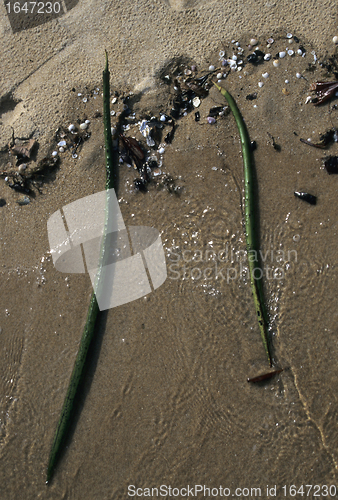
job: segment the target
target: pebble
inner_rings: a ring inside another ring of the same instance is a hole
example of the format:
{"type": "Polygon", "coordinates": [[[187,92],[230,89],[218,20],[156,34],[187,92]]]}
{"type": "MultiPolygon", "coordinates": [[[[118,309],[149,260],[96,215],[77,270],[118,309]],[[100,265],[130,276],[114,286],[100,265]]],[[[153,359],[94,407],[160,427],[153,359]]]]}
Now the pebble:
{"type": "Polygon", "coordinates": [[[21,164],[18,168],[18,170],[20,173],[24,171],[27,167],[27,164],[21,164]]]}
{"type": "Polygon", "coordinates": [[[209,67],[209,71],[214,71],[215,70],[215,66],[211,65],[209,67]]]}
{"type": "Polygon", "coordinates": [[[70,132],[74,132],[75,130],[75,125],[74,124],[70,124],[68,128],[68,129],[70,132]]]}
{"type": "Polygon", "coordinates": [[[213,117],[208,116],[207,118],[207,122],[210,124],[212,124],[216,123],[216,119],[213,117]]]}
{"type": "Polygon", "coordinates": [[[280,65],[280,64],[279,60],[275,59],[274,61],[273,59],[273,66],[275,67],[279,67],[280,65]]]}
{"type": "MultiPolygon", "coordinates": [[[[2,198],[0,198],[0,207],[2,207],[6,205],[6,200],[2,198]]],[[[1,330],[0,332],[1,334],[1,330]]]]}
{"type": "Polygon", "coordinates": [[[332,40],[332,41],[334,44],[338,44],[338,36],[334,36],[332,40]]]}
{"type": "Polygon", "coordinates": [[[80,125],[80,129],[82,130],[86,130],[88,128],[88,124],[84,122],[85,123],[81,123],[80,125]]]}
{"type": "Polygon", "coordinates": [[[29,197],[25,195],[25,196],[20,197],[17,201],[18,204],[22,206],[29,204],[31,201],[29,197]]]}
{"type": "Polygon", "coordinates": [[[281,51],[280,53],[279,51],[279,58],[284,58],[286,56],[286,52],[285,51],[281,51]]]}

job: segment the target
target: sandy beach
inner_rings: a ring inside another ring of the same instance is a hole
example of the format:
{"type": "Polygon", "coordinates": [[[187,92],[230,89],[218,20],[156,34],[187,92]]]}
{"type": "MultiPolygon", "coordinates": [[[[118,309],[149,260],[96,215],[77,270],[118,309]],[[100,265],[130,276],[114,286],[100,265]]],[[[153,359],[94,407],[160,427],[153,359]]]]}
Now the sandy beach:
{"type": "Polygon", "coordinates": [[[90,1],[62,3],[60,15],[29,28],[24,17],[16,26],[4,3],[0,23],[2,77],[0,81],[0,349],[0,500],[71,499],[77,500],[174,497],[219,498],[292,498],[295,485],[301,498],[301,485],[312,485],[307,498],[336,495],[338,458],[338,374],[337,286],[338,176],[325,171],[323,159],[337,156],[338,101],[336,96],[316,107],[311,83],[338,79],[338,23],[337,6],[334,0],[298,2],[275,1],[237,2],[188,0],[90,1]],[[138,172],[113,129],[118,165],[117,195],[125,226],[151,226],[159,231],[166,259],[167,279],[160,287],[140,298],[102,312],[67,443],[50,484],[45,485],[48,457],[86,318],[92,287],[88,273],[62,273],[53,266],[47,227],[50,216],[72,202],[105,190],[105,167],[102,112],[102,77],[106,50],[109,56],[112,128],[122,125],[125,137],[136,137],[146,156],[157,163],[144,193],[134,188],[138,172]],[[243,224],[243,163],[238,128],[224,98],[211,83],[212,78],[228,90],[235,99],[256,147],[254,154],[259,243],[263,258],[263,278],[275,367],[285,370],[264,383],[248,384],[246,378],[270,371],[259,332],[249,281],[238,256],[246,252],[243,224]],[[169,118],[178,91],[204,75],[209,75],[194,105],[178,113],[170,142],[163,139],[173,129],[169,118]],[[151,116],[159,125],[154,128],[154,145],[149,145],[139,127],[143,119],[150,125],[151,116]],[[20,159],[12,148],[36,140],[31,158],[20,159]],[[294,191],[310,193],[318,198],[315,206],[294,196],[294,191]],[[311,147],[299,139],[318,144],[329,130],[333,139],[323,148],[311,147]],[[21,191],[11,188],[22,164],[21,191]],[[257,48],[258,60],[247,61],[257,48]],[[78,134],[68,131],[72,123],[78,134]]]}

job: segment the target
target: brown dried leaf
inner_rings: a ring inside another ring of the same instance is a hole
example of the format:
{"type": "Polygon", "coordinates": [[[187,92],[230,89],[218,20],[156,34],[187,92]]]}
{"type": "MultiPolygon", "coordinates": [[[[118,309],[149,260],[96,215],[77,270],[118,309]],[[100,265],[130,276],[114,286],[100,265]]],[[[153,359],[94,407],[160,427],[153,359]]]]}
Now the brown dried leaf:
{"type": "Polygon", "coordinates": [[[37,143],[37,141],[33,139],[30,139],[29,142],[24,144],[20,146],[14,146],[11,148],[11,152],[15,154],[17,156],[21,156],[25,157],[29,159],[31,155],[31,153],[37,143]]]}

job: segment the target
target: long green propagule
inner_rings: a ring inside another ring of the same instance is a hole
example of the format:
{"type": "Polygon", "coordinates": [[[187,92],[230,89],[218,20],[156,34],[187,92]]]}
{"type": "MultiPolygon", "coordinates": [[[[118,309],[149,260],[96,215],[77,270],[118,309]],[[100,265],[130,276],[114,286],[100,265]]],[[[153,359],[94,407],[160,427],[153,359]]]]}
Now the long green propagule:
{"type": "Polygon", "coordinates": [[[255,260],[250,258],[250,255],[258,255],[256,237],[256,231],[254,217],[253,168],[250,143],[248,132],[244,121],[234,100],[228,91],[213,82],[217,88],[226,99],[233,114],[239,131],[243,156],[245,195],[245,224],[246,242],[249,265],[250,281],[258,322],[263,343],[268,359],[271,368],[272,360],[270,350],[270,345],[268,335],[268,321],[264,301],[261,279],[256,279],[254,275],[255,265],[255,260]]]}
{"type": "MultiPolygon", "coordinates": [[[[49,458],[47,473],[47,483],[49,482],[61,451],[61,447],[63,443],[70,425],[73,412],[74,402],[80,382],[82,378],[89,347],[94,336],[96,320],[99,312],[99,308],[95,293],[93,292],[91,298],[86,321],[75,363],[57,427],[49,458]]],[[[110,109],[110,74],[108,68],[108,56],[106,51],[106,64],[103,73],[103,112],[106,166],[106,182],[105,186],[106,190],[114,189],[113,168],[113,150],[111,132],[110,109]]],[[[106,235],[105,230],[102,241],[99,271],[97,275],[97,284],[102,282],[104,250],[106,235]]],[[[106,212],[105,227],[107,224],[108,212],[106,212]]],[[[106,207],[108,207],[108,191],[107,198],[106,207]]]]}

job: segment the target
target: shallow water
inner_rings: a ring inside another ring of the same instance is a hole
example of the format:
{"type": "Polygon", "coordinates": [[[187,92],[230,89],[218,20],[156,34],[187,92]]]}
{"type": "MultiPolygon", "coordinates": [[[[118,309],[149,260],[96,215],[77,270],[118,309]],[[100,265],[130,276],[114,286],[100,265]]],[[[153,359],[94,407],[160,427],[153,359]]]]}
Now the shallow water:
{"type": "MultiPolygon", "coordinates": [[[[152,226],[160,231],[166,257],[168,277],[164,284],[147,296],[103,313],[67,446],[50,485],[44,485],[48,455],[83,328],[91,293],[89,275],[67,275],[56,271],[51,260],[46,226],[49,216],[64,205],[103,189],[104,183],[101,118],[91,121],[91,135],[76,160],[67,155],[51,181],[43,185],[43,193],[22,208],[15,203],[16,195],[1,181],[1,193],[8,201],[1,209],[1,333],[0,422],[1,498],[100,499],[128,497],[128,485],[144,489],[165,485],[177,488],[198,485],[219,489],[209,496],[221,497],[220,488],[261,488],[262,496],[269,498],[265,488],[276,486],[276,498],[292,497],[282,486],[335,485],[338,462],[337,416],[337,360],[336,237],[338,208],[335,202],[338,179],[322,170],[323,151],[300,144],[299,137],[316,139],[332,125],[326,108],[304,104],[310,82],[322,76],[319,68],[305,80],[293,77],[300,64],[294,57],[271,74],[256,100],[248,101],[244,97],[255,90],[262,67],[249,67],[249,75],[241,80],[235,72],[225,82],[243,113],[251,138],[258,146],[254,154],[257,183],[260,247],[264,260],[264,290],[270,315],[274,360],[284,371],[264,384],[247,384],[247,378],[269,370],[258,328],[249,283],[241,273],[240,253],[245,250],[242,206],[243,172],[239,135],[232,114],[217,118],[216,125],[208,125],[205,119],[211,106],[225,103],[217,91],[212,88],[199,109],[203,119],[196,124],[193,113],[179,120],[173,143],[165,149],[162,170],[177,180],[180,196],[151,185],[147,194],[133,190],[134,170],[120,165],[118,197],[125,224],[152,226]],[[294,197],[295,190],[305,190],[319,197],[315,207],[294,197]],[[283,94],[284,82],[280,71],[290,79],[289,94],[283,94]],[[282,149],[276,152],[267,133],[271,134],[282,149]]],[[[136,115],[168,109],[168,88],[159,83],[155,91],[145,92],[134,105],[136,115]]],[[[75,91],[62,112],[70,122],[101,107],[100,97],[83,104],[75,91]]],[[[332,122],[338,124],[338,110],[332,110],[332,122]]],[[[53,143],[55,129],[48,132],[48,142],[53,143]]],[[[337,143],[328,152],[337,155],[337,143]]],[[[217,52],[209,55],[217,61],[217,52]]]]}

